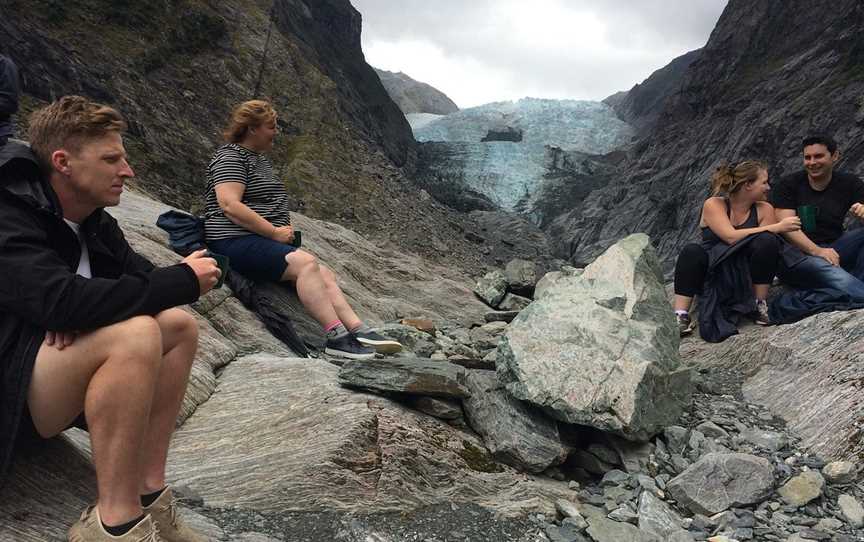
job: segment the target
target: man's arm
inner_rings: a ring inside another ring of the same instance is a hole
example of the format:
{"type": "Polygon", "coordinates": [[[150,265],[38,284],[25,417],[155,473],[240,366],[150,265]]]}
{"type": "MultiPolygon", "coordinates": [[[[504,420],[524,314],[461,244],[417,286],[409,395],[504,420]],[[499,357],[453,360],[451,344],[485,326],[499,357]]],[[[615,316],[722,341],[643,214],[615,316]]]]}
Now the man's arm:
{"type": "Polygon", "coordinates": [[[47,232],[41,231],[32,216],[12,206],[4,205],[0,217],[0,310],[15,314],[45,329],[57,331],[94,329],[122,321],[138,315],[154,315],[168,308],[192,302],[198,298],[200,290],[198,278],[190,266],[185,264],[126,274],[116,279],[93,278],[87,279],[76,275],[50,246],[47,232]]]}
{"type": "Polygon", "coordinates": [[[19,103],[18,100],[19,91],[18,80],[18,72],[16,67],[12,61],[5,57],[0,57],[0,119],[8,117],[17,112],[19,103]]]}
{"type": "MultiPolygon", "coordinates": [[[[839,265],[839,255],[833,248],[824,248],[815,244],[802,230],[782,233],[783,237],[806,254],[820,257],[828,261],[833,265],[839,265]]],[[[775,208],[775,215],[778,220],[782,220],[789,217],[796,216],[796,211],[792,209],[775,208]]]]}

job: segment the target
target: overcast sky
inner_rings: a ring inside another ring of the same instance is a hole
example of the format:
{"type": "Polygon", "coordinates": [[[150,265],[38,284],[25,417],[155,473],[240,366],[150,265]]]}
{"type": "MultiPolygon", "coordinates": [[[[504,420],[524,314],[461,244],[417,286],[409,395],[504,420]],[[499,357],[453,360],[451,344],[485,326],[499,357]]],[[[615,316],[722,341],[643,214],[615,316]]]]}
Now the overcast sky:
{"type": "Polygon", "coordinates": [[[350,0],[363,17],[363,49],[368,63],[377,68],[403,72],[444,92],[462,108],[497,101],[532,97],[600,100],[620,90],[627,90],[676,57],[704,45],[728,0],[350,0]]]}

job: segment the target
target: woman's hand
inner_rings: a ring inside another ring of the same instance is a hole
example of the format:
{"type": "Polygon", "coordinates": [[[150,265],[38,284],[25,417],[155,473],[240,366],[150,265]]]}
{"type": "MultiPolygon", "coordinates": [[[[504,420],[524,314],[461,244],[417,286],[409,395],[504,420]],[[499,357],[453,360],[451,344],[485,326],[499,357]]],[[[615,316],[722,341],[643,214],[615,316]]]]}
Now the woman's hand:
{"type": "Polygon", "coordinates": [[[270,237],[273,240],[285,244],[289,244],[293,242],[294,238],[294,231],[291,225],[279,227],[274,228],[273,232],[270,237]]]}
{"type": "Polygon", "coordinates": [[[786,233],[801,230],[801,222],[799,216],[789,216],[771,225],[770,231],[774,233],[786,233]]]}

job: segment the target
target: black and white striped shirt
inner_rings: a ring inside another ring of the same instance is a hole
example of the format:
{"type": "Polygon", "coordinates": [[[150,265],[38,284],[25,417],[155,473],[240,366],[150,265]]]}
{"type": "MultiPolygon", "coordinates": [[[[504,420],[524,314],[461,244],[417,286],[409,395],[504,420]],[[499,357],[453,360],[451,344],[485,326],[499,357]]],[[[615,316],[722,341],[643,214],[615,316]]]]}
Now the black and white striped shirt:
{"type": "Polygon", "coordinates": [[[284,226],[290,224],[288,196],[284,186],[279,179],[274,178],[272,164],[264,155],[254,152],[234,143],[229,143],[219,148],[208,166],[207,175],[207,191],[205,199],[205,226],[206,240],[211,241],[248,235],[253,233],[231,221],[223,212],[218,203],[215,189],[216,185],[226,182],[242,182],[246,187],[241,201],[251,209],[276,227],[284,226]]]}

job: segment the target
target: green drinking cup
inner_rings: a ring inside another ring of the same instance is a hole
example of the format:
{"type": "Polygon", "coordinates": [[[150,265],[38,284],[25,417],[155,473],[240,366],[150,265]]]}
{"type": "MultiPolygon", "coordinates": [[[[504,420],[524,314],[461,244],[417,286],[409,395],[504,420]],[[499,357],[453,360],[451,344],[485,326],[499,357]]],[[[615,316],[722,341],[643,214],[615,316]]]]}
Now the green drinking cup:
{"type": "Polygon", "coordinates": [[[812,205],[805,205],[797,208],[797,213],[801,223],[801,227],[804,232],[810,232],[816,229],[816,220],[819,214],[819,207],[812,205]]]}

